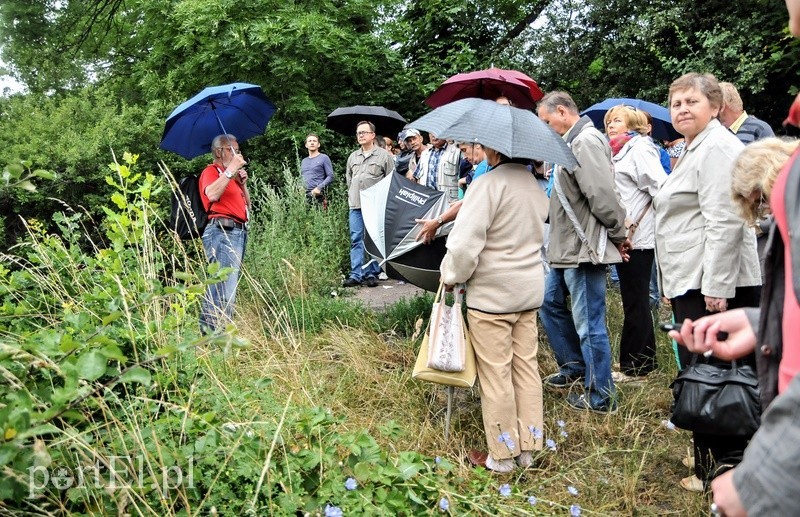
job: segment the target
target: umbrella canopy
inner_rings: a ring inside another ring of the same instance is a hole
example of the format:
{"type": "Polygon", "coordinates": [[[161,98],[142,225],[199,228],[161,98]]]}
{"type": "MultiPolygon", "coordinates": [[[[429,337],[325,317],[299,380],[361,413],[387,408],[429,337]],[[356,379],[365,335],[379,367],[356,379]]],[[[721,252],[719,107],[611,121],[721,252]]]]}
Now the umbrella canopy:
{"type": "Polygon", "coordinates": [[[209,152],[213,138],[220,134],[229,133],[235,136],[240,141],[263,134],[270,119],[277,109],[257,85],[245,83],[233,83],[227,85],[208,87],[173,110],[167,119],[161,142],[159,147],[190,159],[209,152]]]}
{"type": "Polygon", "coordinates": [[[399,113],[380,106],[368,106],[359,105],[355,106],[338,108],[329,114],[326,121],[326,127],[344,135],[354,135],[356,131],[356,127],[359,122],[366,121],[372,122],[376,128],[376,133],[380,135],[395,135],[406,126],[406,121],[399,113]]]}
{"type": "Polygon", "coordinates": [[[382,263],[388,263],[410,283],[426,290],[435,292],[438,287],[440,274],[439,267],[446,252],[444,235],[449,232],[452,224],[445,225],[431,244],[426,245],[416,240],[422,225],[415,223],[415,219],[434,219],[443,213],[448,207],[447,198],[444,193],[413,182],[401,175],[393,173],[374,185],[361,192],[361,206],[366,232],[364,241],[367,252],[382,263]]]}
{"type": "Polygon", "coordinates": [[[510,158],[524,158],[540,160],[558,164],[571,170],[577,166],[577,161],[562,137],[530,111],[517,108],[487,100],[468,98],[445,105],[409,124],[415,128],[432,132],[440,138],[451,139],[461,142],[475,142],[495,150],[510,158]]]}
{"type": "Polygon", "coordinates": [[[454,101],[471,97],[490,100],[494,100],[501,96],[507,97],[516,107],[531,109],[535,108],[536,101],[543,97],[543,93],[534,80],[521,72],[494,68],[467,73],[458,74],[449,78],[426,99],[425,103],[434,109],[454,101]]]}
{"type": "Polygon", "coordinates": [[[607,111],[614,107],[622,105],[628,106],[648,113],[653,117],[652,130],[652,136],[655,140],[662,141],[671,141],[683,137],[672,127],[671,117],[668,109],[660,105],[643,100],[627,98],[609,98],[586,109],[580,114],[589,116],[597,128],[604,128],[604,117],[607,111]]]}

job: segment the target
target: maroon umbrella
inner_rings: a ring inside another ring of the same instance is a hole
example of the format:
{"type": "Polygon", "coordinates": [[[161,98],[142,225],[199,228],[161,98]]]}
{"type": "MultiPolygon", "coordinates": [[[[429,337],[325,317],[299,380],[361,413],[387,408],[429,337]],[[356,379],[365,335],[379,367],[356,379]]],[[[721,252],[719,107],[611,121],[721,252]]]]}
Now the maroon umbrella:
{"type": "Polygon", "coordinates": [[[471,97],[492,100],[502,96],[507,98],[518,108],[533,109],[537,100],[543,98],[543,93],[534,80],[523,73],[512,70],[504,70],[496,68],[489,69],[455,75],[449,78],[426,99],[425,103],[432,107],[436,108],[457,100],[471,97]]]}

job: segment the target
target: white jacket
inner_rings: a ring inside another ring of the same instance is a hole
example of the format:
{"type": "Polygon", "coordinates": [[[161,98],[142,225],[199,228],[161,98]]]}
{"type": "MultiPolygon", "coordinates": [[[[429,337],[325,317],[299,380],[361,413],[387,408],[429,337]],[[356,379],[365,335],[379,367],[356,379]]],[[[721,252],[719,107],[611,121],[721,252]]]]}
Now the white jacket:
{"type": "Polygon", "coordinates": [[[668,178],[661,164],[659,152],[654,143],[646,136],[636,135],[624,145],[622,149],[612,158],[615,172],[615,180],[622,204],[626,211],[626,228],[642,217],[632,241],[633,249],[654,249],[655,243],[654,209],[650,205],[660,186],[668,178]],[[643,217],[642,212],[649,206],[643,217]]]}

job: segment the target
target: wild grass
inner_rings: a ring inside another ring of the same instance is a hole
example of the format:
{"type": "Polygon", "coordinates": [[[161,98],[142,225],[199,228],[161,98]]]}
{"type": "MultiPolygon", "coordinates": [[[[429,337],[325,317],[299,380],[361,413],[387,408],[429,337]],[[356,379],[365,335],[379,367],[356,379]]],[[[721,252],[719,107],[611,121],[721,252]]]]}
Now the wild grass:
{"type": "MultiPolygon", "coordinates": [[[[667,339],[659,335],[659,370],[641,387],[620,386],[620,412],[608,416],[571,412],[563,402],[564,394],[545,392],[545,437],[554,440],[555,449],[538,452],[533,467],[500,476],[472,467],[465,460],[468,449],[485,447],[478,389],[455,389],[451,437],[444,439],[447,389],[410,379],[419,340],[417,329],[430,311],[431,296],[407,299],[377,314],[351,299],[334,296],[347,264],[346,204],[334,195],[327,213],[306,205],[301,191],[290,180],[281,192],[255,182],[252,190],[257,203],[234,326],[216,337],[200,337],[196,324],[198,301],[209,276],[196,243],[180,243],[162,232],[157,213],[128,190],[129,203],[108,215],[106,244],[86,247],[32,230],[25,256],[4,256],[0,273],[0,424],[5,442],[0,443],[0,513],[11,515],[129,514],[144,515],[323,515],[328,504],[340,506],[346,515],[441,514],[437,502],[446,497],[452,515],[568,515],[572,505],[579,505],[583,515],[701,515],[709,505],[703,496],[683,492],[676,483],[690,472],[680,464],[689,443],[687,434],[666,428],[671,397],[668,386],[675,369],[667,339]],[[41,483],[30,497],[30,468],[77,470],[98,464],[103,484],[59,488],[41,483]],[[136,458],[140,464],[114,465],[114,458],[136,458]],[[192,476],[192,483],[176,480],[176,469],[192,476]],[[352,492],[343,486],[349,476],[359,484],[352,492]],[[507,497],[499,493],[505,483],[511,491],[507,497]],[[85,369],[100,366],[96,376],[85,369]],[[109,473],[118,483],[109,487],[109,473]]],[[[613,347],[617,347],[621,315],[618,294],[610,288],[608,318],[613,347]]],[[[554,359],[540,330],[538,362],[542,375],[555,371],[554,359]]],[[[66,217],[64,235],[80,235],[77,221],[66,217]]]]}

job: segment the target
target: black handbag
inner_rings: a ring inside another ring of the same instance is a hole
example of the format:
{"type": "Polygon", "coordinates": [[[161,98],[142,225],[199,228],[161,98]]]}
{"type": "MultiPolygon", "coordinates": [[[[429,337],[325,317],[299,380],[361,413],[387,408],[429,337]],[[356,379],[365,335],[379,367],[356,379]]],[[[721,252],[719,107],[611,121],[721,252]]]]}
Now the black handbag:
{"type": "Polygon", "coordinates": [[[671,385],[674,399],[672,407],[672,423],[677,427],[695,432],[715,435],[748,437],[753,435],[759,427],[761,410],[758,381],[755,369],[748,365],[737,365],[736,361],[726,364],[702,363],[698,364],[696,355],[690,365],[681,372],[671,385]]]}

